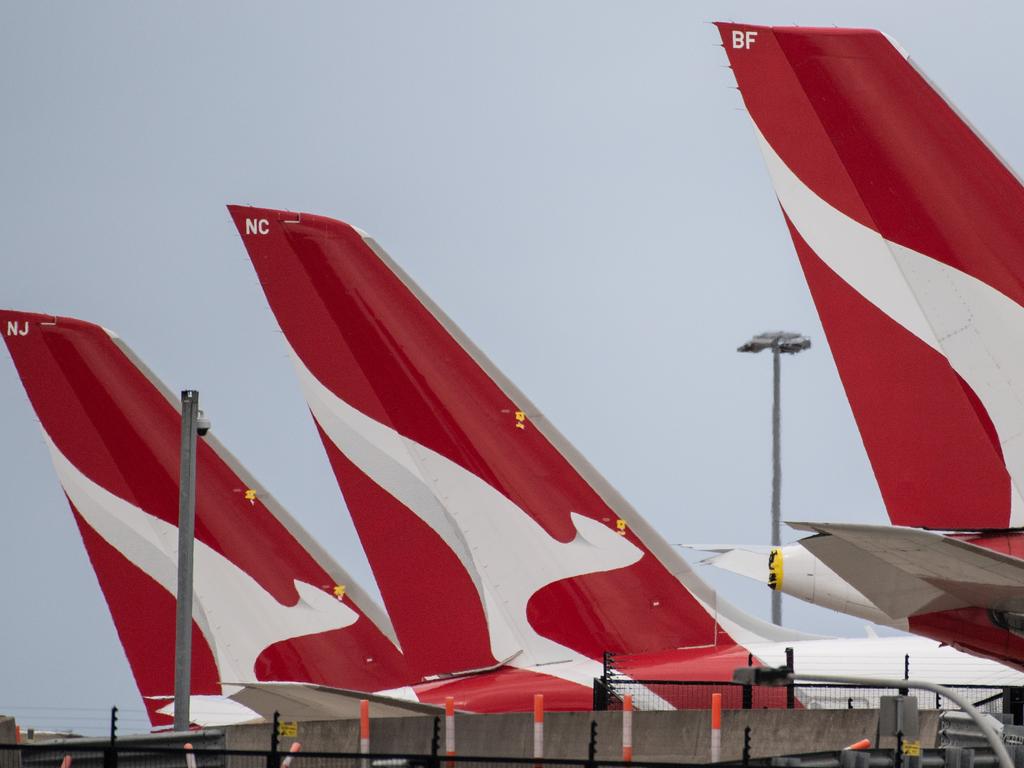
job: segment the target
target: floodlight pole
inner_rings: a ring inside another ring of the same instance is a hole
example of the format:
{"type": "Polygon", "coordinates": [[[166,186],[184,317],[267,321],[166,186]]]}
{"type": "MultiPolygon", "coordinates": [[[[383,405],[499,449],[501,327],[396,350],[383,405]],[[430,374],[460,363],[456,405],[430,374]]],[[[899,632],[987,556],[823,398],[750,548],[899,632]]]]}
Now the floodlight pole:
{"type": "MultiPolygon", "coordinates": [[[[771,526],[771,546],[775,548],[781,546],[781,377],[781,352],[778,339],[772,345],[773,373],[772,438],[772,471],[771,526]]],[[[775,588],[771,593],[771,620],[774,625],[782,626],[782,592],[775,588]]]]}
{"type": "MultiPolygon", "coordinates": [[[[767,349],[771,349],[773,361],[772,445],[771,544],[773,550],[781,545],[781,368],[781,354],[796,354],[811,347],[810,339],[797,333],[778,331],[767,331],[752,338],[738,348],[739,352],[757,353],[767,349]]],[[[771,596],[771,619],[773,624],[782,625],[782,593],[773,585],[771,596]]]]}
{"type": "Polygon", "coordinates": [[[187,731],[190,726],[190,697],[191,675],[194,531],[195,527],[195,493],[197,430],[199,393],[195,390],[183,390],[181,394],[181,441],[179,487],[178,555],[175,655],[174,701],[174,731],[187,731]]]}

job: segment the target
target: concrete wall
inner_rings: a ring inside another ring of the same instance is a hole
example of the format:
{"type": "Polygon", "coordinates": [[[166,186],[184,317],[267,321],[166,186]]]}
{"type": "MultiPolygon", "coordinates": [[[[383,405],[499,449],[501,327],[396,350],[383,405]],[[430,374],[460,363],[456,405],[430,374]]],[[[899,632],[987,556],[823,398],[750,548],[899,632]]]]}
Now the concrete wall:
{"type": "MultiPolygon", "coordinates": [[[[878,710],[768,710],[724,711],[721,759],[737,759],[741,756],[744,728],[751,726],[752,756],[759,757],[840,749],[863,738],[876,739],[878,710]]],[[[710,714],[706,711],[634,712],[634,759],[688,762],[704,762],[710,758],[710,714]]],[[[531,713],[456,716],[456,748],[460,755],[532,757],[533,729],[531,713]]],[[[545,758],[586,758],[591,720],[598,722],[598,758],[621,759],[621,712],[576,712],[572,713],[547,713],[545,720],[545,758]]],[[[431,717],[379,718],[371,721],[371,751],[383,753],[429,753],[434,721],[431,717]]],[[[280,749],[287,750],[293,740],[299,740],[307,751],[358,752],[358,720],[301,722],[296,739],[282,739],[280,749]]],[[[271,726],[263,724],[230,727],[225,729],[225,747],[232,749],[269,749],[271,726]]],[[[924,747],[934,746],[937,726],[936,712],[921,712],[921,740],[924,747]]]]}
{"type": "Polygon", "coordinates": [[[16,726],[14,717],[8,716],[4,716],[0,715],[0,743],[5,744],[11,744],[15,743],[16,726]]]}
{"type": "MultiPolygon", "coordinates": [[[[0,744],[14,744],[16,741],[16,724],[13,717],[5,716],[0,716],[0,744]]],[[[20,764],[19,756],[16,752],[0,751],[0,768],[19,768],[20,764]]]]}

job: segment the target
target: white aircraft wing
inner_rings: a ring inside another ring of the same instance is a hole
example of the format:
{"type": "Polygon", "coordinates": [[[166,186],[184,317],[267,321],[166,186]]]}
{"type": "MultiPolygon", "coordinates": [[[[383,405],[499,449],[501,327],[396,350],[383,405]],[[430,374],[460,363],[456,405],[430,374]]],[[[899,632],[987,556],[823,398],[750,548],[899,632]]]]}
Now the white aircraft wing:
{"type": "Polygon", "coordinates": [[[444,715],[443,707],[389,695],[375,694],[306,683],[282,682],[223,683],[239,690],[229,694],[231,699],[258,713],[268,720],[272,719],[275,711],[279,713],[281,719],[289,721],[305,721],[335,719],[354,719],[360,716],[360,699],[369,700],[371,717],[400,717],[422,715],[444,715]]]}
{"type": "Polygon", "coordinates": [[[1024,560],[993,551],[950,536],[912,528],[826,523],[787,523],[793,528],[818,534],[801,540],[801,544],[891,617],[896,619],[929,612],[973,606],[1001,611],[1024,612],[1024,560]]]}

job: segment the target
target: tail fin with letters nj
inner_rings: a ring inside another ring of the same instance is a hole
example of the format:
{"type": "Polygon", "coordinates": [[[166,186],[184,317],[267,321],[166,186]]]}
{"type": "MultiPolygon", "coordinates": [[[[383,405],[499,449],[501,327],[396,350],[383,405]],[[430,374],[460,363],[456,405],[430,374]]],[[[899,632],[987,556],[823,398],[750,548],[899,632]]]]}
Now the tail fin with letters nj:
{"type": "MultiPolygon", "coordinates": [[[[0,310],[0,329],[40,423],[56,469],[137,683],[155,726],[166,721],[158,712],[173,694],[179,455],[181,434],[180,403],[115,335],[94,324],[69,318],[0,310]]],[[[414,681],[395,643],[386,617],[349,577],[239,464],[211,433],[198,438],[193,630],[193,695],[222,694],[221,682],[296,681],[373,691],[395,687],[414,681]]]]}

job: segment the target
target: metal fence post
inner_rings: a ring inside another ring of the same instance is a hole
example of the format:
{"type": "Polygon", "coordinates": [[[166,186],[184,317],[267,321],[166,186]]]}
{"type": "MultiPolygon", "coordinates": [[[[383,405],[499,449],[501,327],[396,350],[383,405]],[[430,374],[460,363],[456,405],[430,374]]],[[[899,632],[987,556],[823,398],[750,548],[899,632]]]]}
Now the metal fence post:
{"type": "MultiPolygon", "coordinates": [[[[431,742],[431,764],[434,768],[438,768],[440,764],[438,757],[440,742],[440,717],[436,716],[433,719],[433,730],[431,742]]],[[[447,765],[453,765],[450,761],[447,765]]],[[[447,727],[446,729],[446,738],[447,736],[447,727]]]]}
{"type": "Polygon", "coordinates": [[[110,725],[110,743],[108,748],[104,750],[103,764],[104,768],[117,768],[118,757],[116,749],[117,731],[117,714],[118,708],[115,706],[111,708],[110,725]]]}
{"type": "Polygon", "coordinates": [[[604,711],[608,709],[608,698],[607,691],[602,678],[594,678],[593,683],[593,711],[604,711]]]}
{"type": "Polygon", "coordinates": [[[275,710],[273,716],[270,752],[267,756],[266,762],[267,768],[278,768],[279,762],[277,758],[279,743],[280,715],[279,711],[275,710]]]}
{"type": "Polygon", "coordinates": [[[1003,688],[1003,713],[1011,715],[1013,724],[1018,725],[1024,724],[1024,688],[1017,686],[1009,686],[1003,688]]]}
{"type": "MultiPolygon", "coordinates": [[[[794,683],[790,682],[787,686],[786,695],[786,705],[787,709],[793,709],[795,706],[795,690],[794,683]]],[[[792,674],[794,667],[794,651],[792,647],[785,648],[786,662],[786,666],[792,674]]]]}
{"type": "MultiPolygon", "coordinates": [[[[753,697],[752,695],[753,685],[745,684],[742,689],[742,708],[747,710],[752,709],[752,701],[753,697]]],[[[753,667],[753,658],[752,653],[748,653],[748,660],[747,667],[753,667]]]]}
{"type": "MultiPolygon", "coordinates": [[[[904,672],[903,679],[908,681],[909,677],[910,661],[910,655],[905,653],[904,662],[904,672]]],[[[909,694],[909,689],[905,688],[898,689],[899,695],[905,696],[909,694]]]]}

